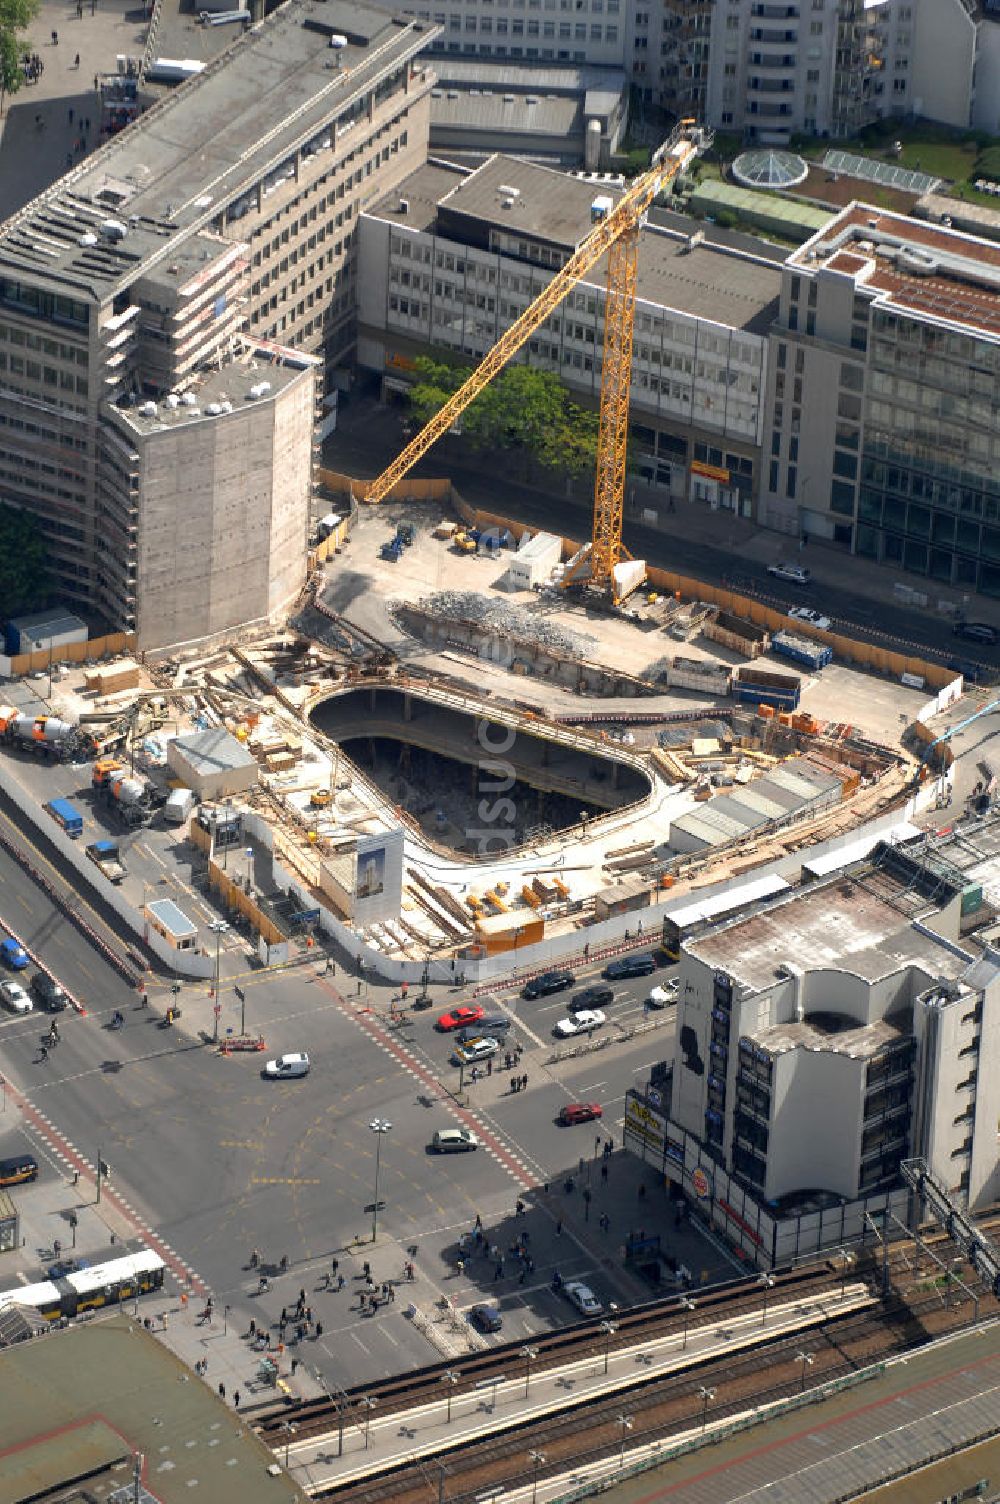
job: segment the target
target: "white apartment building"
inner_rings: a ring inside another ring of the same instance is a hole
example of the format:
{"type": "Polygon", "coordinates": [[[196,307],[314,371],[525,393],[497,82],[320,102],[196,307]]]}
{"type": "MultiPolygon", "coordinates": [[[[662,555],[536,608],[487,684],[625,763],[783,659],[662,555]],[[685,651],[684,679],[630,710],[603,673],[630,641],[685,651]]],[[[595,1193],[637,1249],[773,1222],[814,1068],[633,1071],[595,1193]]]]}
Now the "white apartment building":
{"type": "Polygon", "coordinates": [[[1000,878],[1000,825],[993,820],[899,846],[883,841],[865,858],[760,904],[732,922],[705,926],[682,944],[676,1044],[667,1129],[666,1174],[690,1191],[708,1180],[740,1224],[759,1227],[757,1215],[844,1209],[898,1188],[900,1161],[921,1156],[958,1206],[974,1211],[996,1200],[1000,1187],[996,1129],[1000,1106],[1000,953],[993,949],[1000,878]]]}
{"type": "MultiPolygon", "coordinates": [[[[595,186],[553,170],[497,155],[470,174],[431,161],[361,217],[358,363],[380,376],[384,393],[407,388],[416,354],[449,349],[475,364],[524,310],[589,233],[595,186]]],[[[632,432],[642,482],[635,487],[632,506],[642,522],[666,526],[670,497],[692,497],[750,515],[757,481],[768,329],[775,314],[781,267],[680,233],[645,225],[641,239],[633,353],[632,432]]],[[[580,400],[596,406],[600,391],[606,273],[600,264],[533,336],[519,359],[558,374],[580,400]]]]}
{"type": "Polygon", "coordinates": [[[632,0],[448,0],[447,9],[404,7],[404,12],[442,28],[434,47],[438,52],[511,60],[606,65],[621,69],[628,61],[632,0]]]}

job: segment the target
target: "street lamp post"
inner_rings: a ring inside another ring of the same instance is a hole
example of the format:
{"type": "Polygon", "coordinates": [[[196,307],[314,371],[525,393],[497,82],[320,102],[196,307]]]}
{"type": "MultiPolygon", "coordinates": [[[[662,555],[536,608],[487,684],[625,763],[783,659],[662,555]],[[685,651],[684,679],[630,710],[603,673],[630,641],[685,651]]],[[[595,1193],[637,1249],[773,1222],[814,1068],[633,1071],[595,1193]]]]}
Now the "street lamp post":
{"type": "Polygon", "coordinates": [[[526,1366],[525,1389],[525,1398],[528,1399],[531,1371],[531,1365],[533,1361],[538,1355],[539,1350],[535,1347],[530,1345],[521,1346],[520,1355],[525,1361],[526,1366]]]}
{"type": "MultiPolygon", "coordinates": [[[[842,1248],[839,1251],[842,1262],[841,1299],[845,1299],[846,1295],[846,1283],[849,1270],[853,1267],[856,1261],[855,1255],[842,1248]]],[[[915,1249],[919,1252],[919,1244],[915,1244],[915,1249]]]]}
{"type": "Polygon", "coordinates": [[[444,1372],[441,1376],[441,1380],[447,1387],[447,1396],[446,1423],[450,1424],[452,1413],[452,1401],[455,1387],[459,1380],[459,1375],[450,1369],[444,1372]]]}
{"type": "Polygon", "coordinates": [[[284,1423],[283,1427],[285,1434],[285,1466],[286,1470],[289,1468],[291,1440],[297,1431],[298,1427],[295,1423],[290,1421],[284,1423]]]}
{"type": "Polygon", "coordinates": [[[700,1386],[698,1391],[703,1401],[702,1432],[707,1428],[707,1414],[709,1403],[715,1398],[716,1390],[705,1386],[700,1386]]]}
{"type": "Polygon", "coordinates": [[[618,1423],[621,1428],[620,1469],[624,1467],[624,1458],[626,1435],[633,1427],[633,1416],[622,1413],[617,1417],[618,1423]]]}
{"type": "Polygon", "coordinates": [[[605,1337],[604,1356],[604,1374],[607,1375],[609,1370],[609,1364],[610,1342],[612,1336],[617,1332],[618,1327],[616,1322],[609,1320],[603,1320],[599,1328],[605,1337]]]}
{"type": "Polygon", "coordinates": [[[684,1312],[683,1328],[682,1351],[686,1349],[688,1333],[688,1324],[690,1315],[696,1310],[696,1302],[692,1299],[686,1296],[680,1296],[679,1302],[684,1312]]]}
{"type": "Polygon", "coordinates": [[[768,1273],[761,1273],[758,1277],[758,1284],[762,1287],[763,1293],[762,1318],[762,1326],[766,1326],[768,1292],[775,1285],[775,1280],[773,1276],[768,1273]]]}
{"type": "Polygon", "coordinates": [[[796,1356],[801,1365],[800,1390],[804,1391],[806,1373],[807,1367],[813,1366],[814,1360],[812,1355],[801,1350],[796,1356]]]}
{"type": "Polygon", "coordinates": [[[391,1130],[392,1124],[388,1121],[377,1118],[370,1122],[369,1127],[376,1137],[376,1158],[372,1229],[372,1243],[376,1243],[377,1235],[379,1200],[380,1154],[382,1137],[391,1130]]]}
{"type": "Polygon", "coordinates": [[[540,1451],[532,1449],[528,1455],[533,1464],[532,1504],[536,1504],[537,1496],[537,1486],[539,1469],[547,1460],[545,1454],[540,1451]]]}
{"type": "Polygon", "coordinates": [[[365,1395],[362,1398],[361,1402],[364,1407],[366,1412],[365,1427],[365,1449],[369,1450],[370,1428],[372,1413],[377,1406],[378,1402],[376,1398],[365,1395]]]}
{"type": "Polygon", "coordinates": [[[221,1009],[219,998],[221,951],[221,941],[223,936],[230,928],[229,922],[222,920],[214,920],[209,923],[208,927],[216,936],[216,946],[213,995],[214,1003],[213,1009],[214,1019],[213,1042],[217,1043],[219,1038],[219,1021],[221,1009]]]}
{"type": "Polygon", "coordinates": [[[247,879],[246,877],[247,891],[249,892],[252,885],[252,874],[253,866],[254,848],[248,846],[245,850],[245,854],[247,861],[247,879]]]}

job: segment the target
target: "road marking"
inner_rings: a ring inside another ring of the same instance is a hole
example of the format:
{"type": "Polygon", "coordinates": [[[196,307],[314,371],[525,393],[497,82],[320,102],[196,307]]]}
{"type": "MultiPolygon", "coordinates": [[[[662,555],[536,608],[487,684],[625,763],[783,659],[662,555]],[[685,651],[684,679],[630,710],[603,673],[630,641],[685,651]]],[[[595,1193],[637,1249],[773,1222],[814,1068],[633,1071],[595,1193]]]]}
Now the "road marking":
{"type": "Polygon", "coordinates": [[[250,1183],[257,1185],[290,1185],[294,1186],[317,1185],[322,1183],[319,1178],[293,1177],[265,1177],[253,1176],[250,1183]]]}

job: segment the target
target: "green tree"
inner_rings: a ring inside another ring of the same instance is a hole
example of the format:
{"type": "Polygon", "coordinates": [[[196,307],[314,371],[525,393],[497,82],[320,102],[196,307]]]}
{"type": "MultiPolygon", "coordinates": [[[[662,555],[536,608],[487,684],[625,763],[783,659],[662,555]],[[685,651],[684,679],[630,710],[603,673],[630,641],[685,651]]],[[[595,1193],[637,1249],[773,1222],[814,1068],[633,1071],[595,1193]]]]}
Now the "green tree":
{"type": "Polygon", "coordinates": [[[36,518],[25,510],[0,503],[0,599],[5,616],[43,604],[48,594],[50,585],[46,559],[46,546],[36,518]]]}
{"type": "Polygon", "coordinates": [[[26,50],[26,39],[24,35],[40,9],[40,0],[0,0],[0,113],[2,113],[7,95],[16,93],[25,82],[21,60],[26,50]]]}
{"type": "MultiPolygon", "coordinates": [[[[597,452],[598,415],[573,403],[566,388],[553,373],[513,364],[500,373],[464,412],[461,422],[463,439],[473,451],[506,452],[518,456],[526,473],[533,463],[575,479],[593,468],[597,452]]],[[[416,362],[420,380],[410,389],[410,406],[417,423],[426,424],[469,375],[468,368],[448,364],[422,356],[416,362]]]]}

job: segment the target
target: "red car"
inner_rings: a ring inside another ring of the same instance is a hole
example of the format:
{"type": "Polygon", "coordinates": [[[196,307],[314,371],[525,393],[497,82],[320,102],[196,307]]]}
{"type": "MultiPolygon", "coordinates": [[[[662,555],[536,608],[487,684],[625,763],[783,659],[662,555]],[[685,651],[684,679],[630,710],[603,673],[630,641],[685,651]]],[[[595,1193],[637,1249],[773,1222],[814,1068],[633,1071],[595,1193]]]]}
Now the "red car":
{"type": "Polygon", "coordinates": [[[590,1103],[570,1103],[563,1106],[558,1116],[558,1122],[562,1125],[571,1125],[590,1121],[601,1118],[603,1110],[599,1103],[592,1102],[590,1103]]]}
{"type": "Polygon", "coordinates": [[[451,1011],[440,1016],[436,1023],[436,1029],[445,1032],[450,1032],[477,1023],[484,1017],[485,1009],[480,1005],[464,1005],[455,1008],[451,1011]]]}

